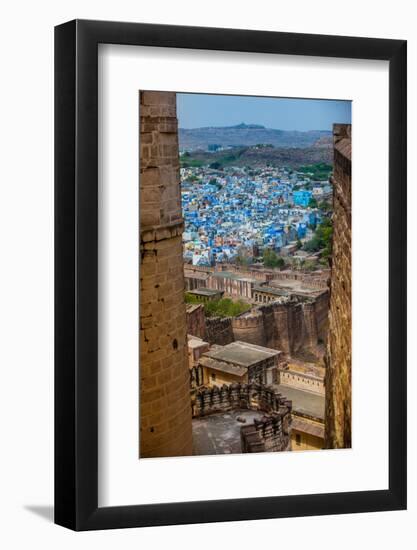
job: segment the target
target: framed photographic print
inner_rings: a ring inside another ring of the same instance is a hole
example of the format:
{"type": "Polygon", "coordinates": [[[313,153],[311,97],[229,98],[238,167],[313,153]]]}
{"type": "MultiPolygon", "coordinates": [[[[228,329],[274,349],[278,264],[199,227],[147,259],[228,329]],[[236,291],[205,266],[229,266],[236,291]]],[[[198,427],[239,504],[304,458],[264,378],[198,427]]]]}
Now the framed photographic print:
{"type": "Polygon", "coordinates": [[[406,41],[76,20],[55,29],[56,354],[55,367],[55,522],[75,530],[117,528],[405,509],[406,503],[406,41]]]}

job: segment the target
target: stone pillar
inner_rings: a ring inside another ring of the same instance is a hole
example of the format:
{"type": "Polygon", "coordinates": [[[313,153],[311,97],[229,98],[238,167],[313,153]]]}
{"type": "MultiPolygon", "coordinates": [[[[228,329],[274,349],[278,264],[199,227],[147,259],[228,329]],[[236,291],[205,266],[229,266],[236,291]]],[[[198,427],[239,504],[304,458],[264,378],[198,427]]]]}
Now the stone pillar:
{"type": "Polygon", "coordinates": [[[187,353],[182,240],[183,224],[181,208],[178,140],[176,110],[176,94],[163,92],[140,92],[140,335],[140,457],[192,455],[191,407],[187,353]]]}
{"type": "Polygon", "coordinates": [[[333,128],[334,140],[333,213],[333,242],[331,276],[330,302],[326,381],[325,444],[326,448],[351,448],[351,125],[335,124],[333,128]]]}

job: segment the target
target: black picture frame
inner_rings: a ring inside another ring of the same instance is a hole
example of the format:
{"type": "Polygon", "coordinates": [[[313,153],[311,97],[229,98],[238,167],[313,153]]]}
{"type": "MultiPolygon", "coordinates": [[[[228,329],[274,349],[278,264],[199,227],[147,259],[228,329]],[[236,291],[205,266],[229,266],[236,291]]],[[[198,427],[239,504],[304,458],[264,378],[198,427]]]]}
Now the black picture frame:
{"type": "Polygon", "coordinates": [[[406,509],[406,40],[394,40],[211,28],[205,28],[97,21],[74,20],[55,27],[55,523],[76,530],[86,530],[334,514],[406,509]],[[98,74],[98,45],[103,43],[197,49],[379,60],[389,61],[389,488],[384,490],[175,503],[110,507],[98,507],[98,352],[97,347],[98,325],[98,74]]]}

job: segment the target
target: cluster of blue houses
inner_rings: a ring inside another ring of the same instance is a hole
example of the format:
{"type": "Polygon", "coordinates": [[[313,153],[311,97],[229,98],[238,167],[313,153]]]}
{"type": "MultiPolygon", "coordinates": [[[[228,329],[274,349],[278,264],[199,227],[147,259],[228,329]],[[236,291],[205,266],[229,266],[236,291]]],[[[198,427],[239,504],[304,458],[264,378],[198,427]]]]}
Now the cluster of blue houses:
{"type": "Polygon", "coordinates": [[[183,236],[185,261],[198,265],[211,265],[218,263],[234,261],[238,255],[243,254],[253,257],[259,256],[264,247],[273,249],[278,253],[290,243],[311,238],[314,230],[321,219],[320,209],[308,207],[312,194],[310,190],[293,190],[293,185],[299,187],[300,181],[275,168],[266,168],[255,176],[244,168],[226,169],[222,172],[201,168],[181,169],[182,183],[182,206],[185,223],[185,230],[183,236]]]}

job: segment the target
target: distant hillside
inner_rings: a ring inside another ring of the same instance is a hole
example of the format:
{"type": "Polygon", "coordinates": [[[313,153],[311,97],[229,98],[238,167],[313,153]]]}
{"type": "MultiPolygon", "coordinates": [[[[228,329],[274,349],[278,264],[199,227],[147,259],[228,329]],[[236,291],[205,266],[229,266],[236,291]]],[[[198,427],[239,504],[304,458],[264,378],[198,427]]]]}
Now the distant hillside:
{"type": "Polygon", "coordinates": [[[288,131],[277,129],[266,128],[262,125],[241,123],[235,126],[219,127],[209,127],[189,129],[179,128],[179,144],[181,149],[190,151],[198,149],[207,150],[209,145],[232,146],[253,146],[259,144],[269,144],[275,147],[286,148],[303,148],[310,147],[324,138],[325,143],[331,136],[331,131],[312,130],[303,132],[299,131],[288,131]]]}
{"type": "Polygon", "coordinates": [[[184,167],[197,167],[207,165],[217,165],[217,167],[234,166],[252,166],[252,167],[269,165],[279,167],[285,166],[296,168],[301,166],[322,163],[333,164],[333,149],[328,147],[320,146],[314,146],[312,147],[295,148],[283,147],[279,148],[275,147],[243,147],[210,153],[204,150],[195,150],[184,154],[181,158],[181,165],[184,167]]]}

